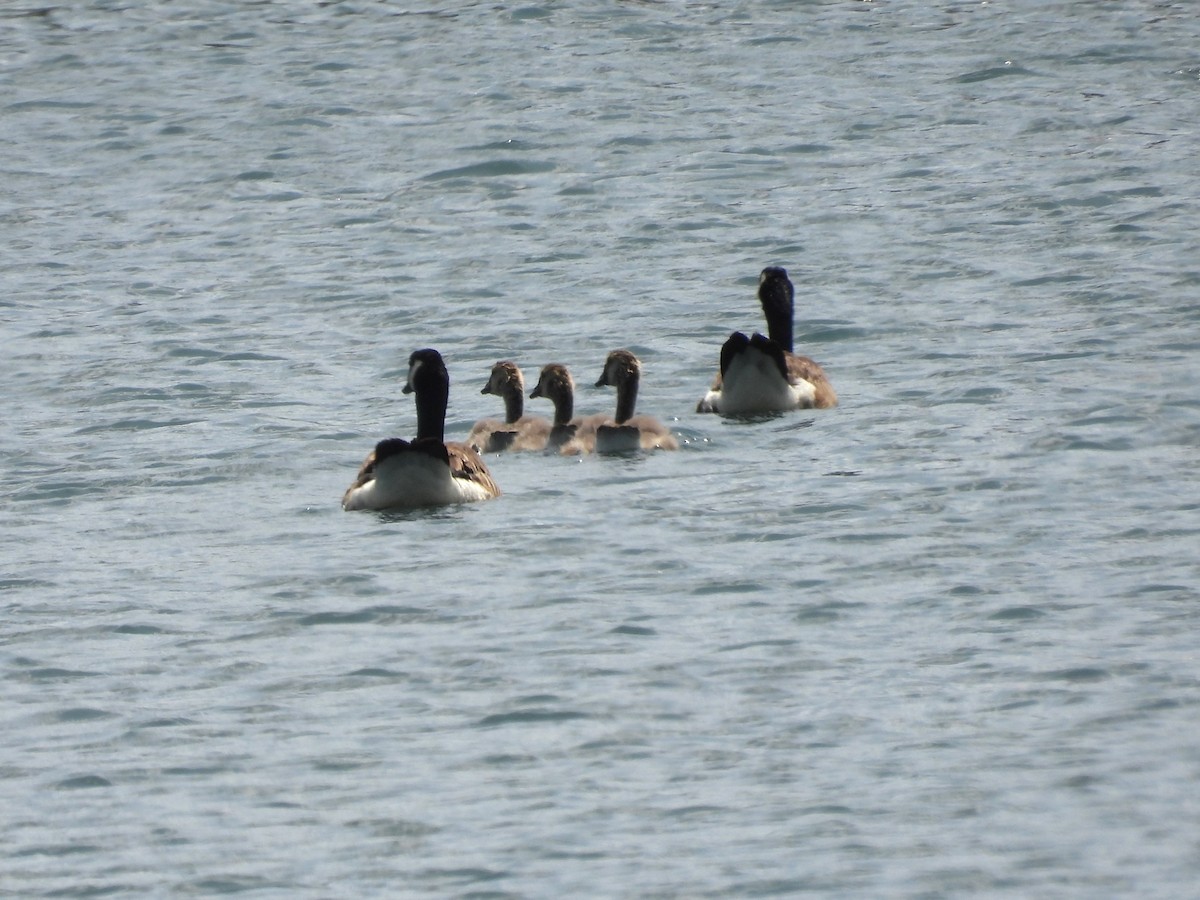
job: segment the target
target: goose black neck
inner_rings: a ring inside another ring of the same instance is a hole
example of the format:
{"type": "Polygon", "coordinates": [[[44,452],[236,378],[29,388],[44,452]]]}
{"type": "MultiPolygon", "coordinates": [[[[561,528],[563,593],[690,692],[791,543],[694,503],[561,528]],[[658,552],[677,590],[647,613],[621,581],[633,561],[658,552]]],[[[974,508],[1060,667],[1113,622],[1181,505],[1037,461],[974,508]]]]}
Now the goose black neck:
{"type": "Polygon", "coordinates": [[[759,288],[759,297],[766,319],[769,337],[787,352],[793,352],[794,288],[786,275],[768,270],[759,288]]]}
{"type": "Polygon", "coordinates": [[[422,371],[422,376],[414,387],[417,416],[417,439],[431,438],[444,443],[444,426],[448,400],[448,378],[444,372],[430,372],[422,371]]]}

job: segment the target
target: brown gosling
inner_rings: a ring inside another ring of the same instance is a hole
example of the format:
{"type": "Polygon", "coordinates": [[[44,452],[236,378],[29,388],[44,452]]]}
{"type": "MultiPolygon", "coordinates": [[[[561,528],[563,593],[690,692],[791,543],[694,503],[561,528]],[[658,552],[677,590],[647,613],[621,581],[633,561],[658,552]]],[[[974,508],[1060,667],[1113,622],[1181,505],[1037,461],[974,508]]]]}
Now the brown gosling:
{"type": "Polygon", "coordinates": [[[499,361],[493,365],[489,379],[479,393],[501,396],[505,405],[505,418],[503,422],[496,419],[483,419],[476,422],[465,442],[481,453],[536,451],[545,449],[553,424],[544,417],[524,415],[524,378],[517,364],[511,361],[499,361]]]}
{"type": "Polygon", "coordinates": [[[602,373],[595,386],[615,386],[617,393],[616,412],[614,418],[596,428],[596,452],[629,452],[639,450],[678,450],[678,441],[660,421],[649,415],[634,415],[641,370],[640,362],[634,354],[627,350],[615,350],[609,353],[602,373]]]}

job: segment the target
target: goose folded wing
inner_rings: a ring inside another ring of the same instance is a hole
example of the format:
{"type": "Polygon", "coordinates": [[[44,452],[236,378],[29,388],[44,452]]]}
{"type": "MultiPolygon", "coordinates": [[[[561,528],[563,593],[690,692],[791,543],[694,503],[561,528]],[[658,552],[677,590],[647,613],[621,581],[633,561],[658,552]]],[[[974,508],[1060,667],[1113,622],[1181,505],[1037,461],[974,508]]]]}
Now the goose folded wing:
{"type": "Polygon", "coordinates": [[[439,458],[445,461],[452,477],[468,480],[484,487],[495,495],[499,495],[500,491],[484,461],[475,450],[461,443],[454,442],[446,444],[438,443],[436,447],[431,447],[428,452],[433,456],[440,450],[439,458]]]}
{"type": "Polygon", "coordinates": [[[804,356],[790,355],[787,358],[787,370],[790,382],[794,383],[798,380],[803,380],[814,384],[819,381],[825,380],[825,375],[822,368],[812,359],[804,356]]]}

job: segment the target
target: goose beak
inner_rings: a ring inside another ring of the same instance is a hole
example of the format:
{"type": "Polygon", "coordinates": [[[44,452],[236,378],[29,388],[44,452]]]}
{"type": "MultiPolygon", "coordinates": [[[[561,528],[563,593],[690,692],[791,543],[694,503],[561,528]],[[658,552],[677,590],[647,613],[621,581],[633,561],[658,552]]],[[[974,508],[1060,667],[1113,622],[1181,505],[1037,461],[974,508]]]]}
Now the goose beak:
{"type": "Polygon", "coordinates": [[[402,394],[410,394],[414,392],[414,390],[410,382],[406,382],[402,389],[402,394]]]}
{"type": "Polygon", "coordinates": [[[491,393],[490,385],[485,385],[480,392],[481,395],[486,395],[491,393]]]}

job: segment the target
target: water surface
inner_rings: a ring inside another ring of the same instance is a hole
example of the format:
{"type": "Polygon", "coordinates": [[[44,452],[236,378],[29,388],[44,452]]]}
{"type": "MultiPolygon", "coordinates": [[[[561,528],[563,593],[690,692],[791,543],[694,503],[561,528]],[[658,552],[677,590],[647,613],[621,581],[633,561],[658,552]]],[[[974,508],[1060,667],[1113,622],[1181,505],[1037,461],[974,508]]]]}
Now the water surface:
{"type": "Polygon", "coordinates": [[[1197,882],[1197,445],[1200,22],[1186,3],[627,3],[591,6],[464,4],[413,11],[385,4],[204,3],[68,5],[0,12],[0,163],[5,410],[2,562],[0,892],[25,897],[240,895],[271,897],[1186,896],[1197,882]],[[590,388],[610,348],[631,347],[646,367],[639,407],[668,421],[685,446],[643,459],[490,458],[504,498],[466,508],[381,515],[341,513],[337,501],[375,440],[415,429],[411,399],[399,393],[409,352],[439,347],[453,376],[448,433],[460,436],[499,405],[479,392],[495,359],[573,367],[581,413],[611,408],[612,392],[590,388]],[[760,268],[786,265],[798,289],[797,345],[824,364],[843,401],[836,410],[737,422],[694,414],[728,332],[762,327],[753,291],[760,268]]]}

